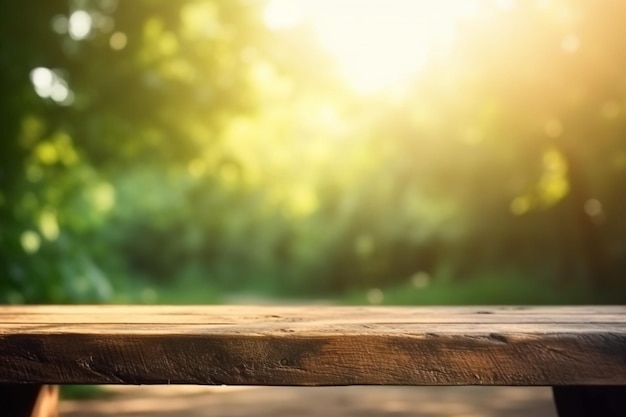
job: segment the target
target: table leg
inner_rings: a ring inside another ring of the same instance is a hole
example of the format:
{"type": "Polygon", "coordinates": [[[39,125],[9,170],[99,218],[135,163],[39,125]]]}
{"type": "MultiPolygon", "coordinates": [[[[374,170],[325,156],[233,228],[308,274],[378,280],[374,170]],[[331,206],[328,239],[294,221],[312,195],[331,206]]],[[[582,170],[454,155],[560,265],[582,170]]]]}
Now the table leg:
{"type": "Polygon", "coordinates": [[[22,384],[0,384],[0,415],[4,416],[21,417],[57,417],[58,390],[58,386],[50,385],[22,384]]]}
{"type": "Polygon", "coordinates": [[[626,416],[626,386],[554,386],[553,391],[554,399],[559,417],[621,417],[626,416]]]}

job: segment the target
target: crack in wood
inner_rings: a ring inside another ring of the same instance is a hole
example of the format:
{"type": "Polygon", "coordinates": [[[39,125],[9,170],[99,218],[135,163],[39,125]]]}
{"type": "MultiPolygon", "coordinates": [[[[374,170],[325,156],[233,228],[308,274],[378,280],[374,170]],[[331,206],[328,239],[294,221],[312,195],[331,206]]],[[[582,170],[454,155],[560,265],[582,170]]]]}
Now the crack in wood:
{"type": "Polygon", "coordinates": [[[501,334],[495,333],[490,333],[489,335],[489,339],[497,342],[500,343],[508,344],[509,342],[507,336],[501,334]]]}

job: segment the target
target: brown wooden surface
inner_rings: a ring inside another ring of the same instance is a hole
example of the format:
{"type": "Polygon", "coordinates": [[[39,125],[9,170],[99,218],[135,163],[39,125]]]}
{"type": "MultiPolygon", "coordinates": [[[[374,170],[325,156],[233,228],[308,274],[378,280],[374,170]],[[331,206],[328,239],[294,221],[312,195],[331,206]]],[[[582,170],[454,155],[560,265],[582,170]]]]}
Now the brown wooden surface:
{"type": "Polygon", "coordinates": [[[537,385],[626,384],[626,307],[541,307],[527,308],[505,307],[237,307],[233,306],[187,307],[142,306],[132,307],[108,306],[0,306],[0,383],[193,384],[314,385],[387,384],[424,385],[537,385]]]}

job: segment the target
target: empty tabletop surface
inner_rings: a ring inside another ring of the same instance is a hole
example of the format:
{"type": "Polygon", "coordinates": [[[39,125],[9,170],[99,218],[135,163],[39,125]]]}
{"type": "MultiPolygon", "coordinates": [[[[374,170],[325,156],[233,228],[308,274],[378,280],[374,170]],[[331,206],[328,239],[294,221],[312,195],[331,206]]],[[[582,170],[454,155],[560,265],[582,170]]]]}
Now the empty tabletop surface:
{"type": "Polygon", "coordinates": [[[352,307],[318,306],[1,306],[0,311],[0,383],[164,384],[291,385],[345,385],[368,384],[413,385],[539,385],[626,384],[626,306],[491,307],[352,307]]]}

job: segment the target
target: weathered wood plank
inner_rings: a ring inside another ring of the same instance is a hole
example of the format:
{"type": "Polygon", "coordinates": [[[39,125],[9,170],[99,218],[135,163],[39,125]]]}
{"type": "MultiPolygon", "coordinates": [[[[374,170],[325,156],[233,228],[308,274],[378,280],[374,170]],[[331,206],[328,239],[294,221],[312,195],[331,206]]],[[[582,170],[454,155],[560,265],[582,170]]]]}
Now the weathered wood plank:
{"type": "Polygon", "coordinates": [[[184,314],[184,315],[213,313],[218,314],[246,314],[256,315],[266,312],[279,312],[286,314],[303,311],[312,314],[325,315],[329,309],[346,313],[351,312],[373,312],[377,314],[388,312],[395,314],[414,311],[453,314],[471,314],[477,311],[500,312],[509,312],[517,314],[542,314],[551,313],[580,315],[589,313],[600,314],[623,314],[625,307],[617,305],[545,306],[442,306],[408,307],[372,306],[336,306],[314,305],[282,305],[278,306],[270,305],[187,305],[183,306],[153,305],[134,305],[130,306],[118,305],[16,305],[14,306],[0,306],[0,314],[22,313],[27,314],[45,314],[49,313],[62,314],[73,314],[77,311],[88,314],[101,314],[118,313],[126,310],[138,314],[159,314],[165,312],[169,314],[184,314]]]}
{"type": "Polygon", "coordinates": [[[54,338],[59,334],[80,334],[96,336],[106,334],[111,336],[122,337],[127,335],[171,337],[176,335],[203,336],[208,334],[227,335],[238,337],[265,337],[275,335],[337,337],[352,335],[365,337],[377,335],[384,336],[410,336],[423,337],[435,335],[471,336],[489,334],[519,334],[540,337],[547,334],[574,334],[583,336],[589,334],[615,334],[624,332],[624,326],[617,323],[458,323],[396,323],[359,322],[351,323],[329,322],[268,322],[266,323],[244,323],[240,325],[229,323],[164,323],[83,323],[60,324],[54,323],[0,324],[0,337],[7,335],[36,335],[42,339],[52,334],[54,338]]]}
{"type": "Polygon", "coordinates": [[[0,383],[184,384],[326,385],[379,384],[434,385],[606,385],[626,384],[626,307],[546,307],[522,309],[484,307],[458,308],[242,307],[91,307],[0,307],[0,383]]]}
{"type": "Polygon", "coordinates": [[[317,322],[366,323],[371,321],[389,323],[473,323],[478,321],[482,323],[602,323],[610,322],[623,323],[626,318],[626,311],[622,306],[540,307],[425,307],[419,308],[385,307],[299,307],[289,306],[283,307],[261,306],[257,307],[241,306],[183,306],[18,306],[0,307],[0,323],[136,323],[155,324],[178,323],[221,324],[240,324],[278,322],[317,322]]]}

